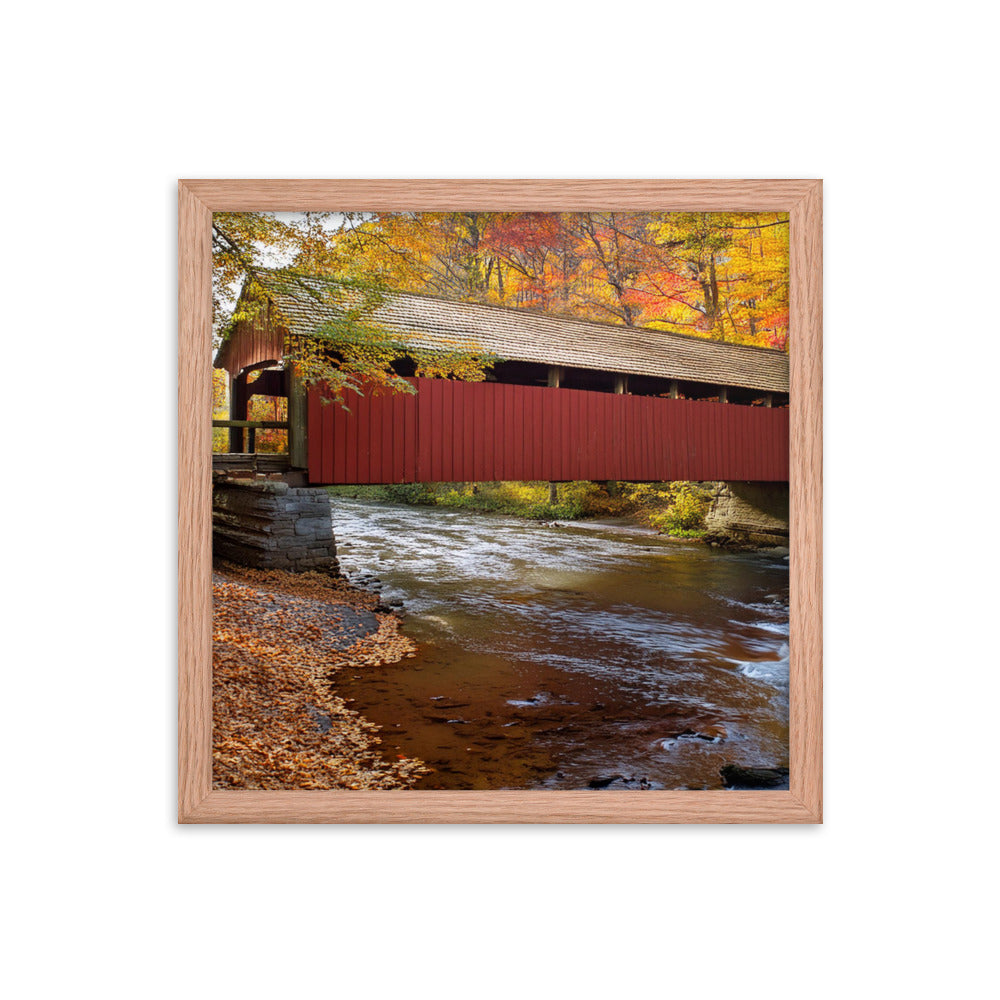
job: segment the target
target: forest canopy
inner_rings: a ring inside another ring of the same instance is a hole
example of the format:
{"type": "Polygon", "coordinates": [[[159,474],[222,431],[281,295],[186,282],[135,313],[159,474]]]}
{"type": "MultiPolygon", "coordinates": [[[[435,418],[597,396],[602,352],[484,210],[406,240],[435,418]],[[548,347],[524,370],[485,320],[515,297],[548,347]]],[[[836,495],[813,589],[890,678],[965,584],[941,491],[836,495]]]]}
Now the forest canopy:
{"type": "Polygon", "coordinates": [[[279,265],[339,279],[360,304],[357,316],[374,307],[389,290],[419,292],[458,300],[540,310],[589,320],[656,329],[757,346],[787,349],[789,276],[788,257],[788,217],[786,213],[603,212],[542,213],[496,212],[405,213],[218,213],[213,220],[217,329],[222,329],[226,294],[260,268],[279,265]]]}

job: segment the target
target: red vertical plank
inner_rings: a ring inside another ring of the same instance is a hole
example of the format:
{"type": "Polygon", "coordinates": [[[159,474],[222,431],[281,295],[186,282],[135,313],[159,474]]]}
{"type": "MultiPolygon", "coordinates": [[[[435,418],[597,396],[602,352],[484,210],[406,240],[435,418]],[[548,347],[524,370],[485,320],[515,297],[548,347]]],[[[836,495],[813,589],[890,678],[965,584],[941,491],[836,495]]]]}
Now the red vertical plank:
{"type": "Polygon", "coordinates": [[[523,417],[520,410],[520,403],[517,386],[511,385],[504,385],[505,403],[505,426],[506,442],[504,452],[504,481],[517,480],[517,475],[521,446],[520,436],[523,428],[523,417]]]}
{"type": "Polygon", "coordinates": [[[386,422],[389,426],[389,461],[386,467],[387,483],[399,483],[399,471],[403,464],[403,424],[402,419],[403,411],[402,400],[398,392],[393,392],[386,405],[386,422]]]}
{"type": "Polygon", "coordinates": [[[436,428],[435,439],[435,481],[448,481],[450,472],[447,454],[451,411],[447,380],[436,379],[434,383],[435,387],[435,424],[436,428]]]}
{"type": "Polygon", "coordinates": [[[366,395],[358,398],[356,408],[359,446],[358,451],[358,469],[359,483],[371,483],[372,445],[372,426],[370,397],[366,395]]]}
{"type": "Polygon", "coordinates": [[[420,439],[418,447],[419,477],[422,482],[433,482],[434,454],[434,413],[433,404],[434,382],[429,379],[421,379],[419,390],[419,420],[420,439]]]}
{"type": "Polygon", "coordinates": [[[707,427],[707,418],[705,413],[706,401],[695,401],[692,414],[696,428],[696,439],[698,443],[700,472],[699,479],[711,478],[711,442],[707,427]]]}
{"type": "Polygon", "coordinates": [[[726,429],[729,403],[714,403],[713,420],[717,450],[718,466],[725,473],[730,467],[729,455],[727,443],[726,429]]]}
{"type": "Polygon", "coordinates": [[[536,387],[525,387],[523,393],[524,419],[522,444],[524,479],[529,481],[537,478],[535,467],[535,429],[537,425],[536,405],[537,391],[536,387]]]}
{"type": "Polygon", "coordinates": [[[391,392],[387,396],[384,402],[383,445],[385,456],[383,460],[383,483],[398,483],[396,436],[396,430],[398,419],[398,409],[399,393],[391,392]]]}
{"type": "Polygon", "coordinates": [[[501,384],[495,384],[493,390],[498,399],[499,417],[498,464],[496,472],[497,478],[502,481],[509,481],[513,415],[510,400],[509,386],[501,384]]]}
{"type": "Polygon", "coordinates": [[[328,424],[329,434],[326,447],[330,454],[331,482],[342,485],[345,481],[345,440],[343,412],[339,404],[332,402],[325,408],[329,411],[329,420],[328,424]]]}
{"type": "Polygon", "coordinates": [[[719,408],[722,404],[709,402],[705,404],[705,421],[711,467],[714,473],[722,471],[721,452],[719,445],[718,424],[719,408]]]}
{"type": "Polygon", "coordinates": [[[780,418],[779,426],[780,430],[779,440],[781,441],[781,453],[782,469],[781,478],[786,481],[789,481],[790,471],[790,408],[786,407],[778,411],[780,418]]]}
{"type": "Polygon", "coordinates": [[[557,390],[551,387],[547,387],[542,390],[541,403],[541,418],[536,429],[538,441],[540,464],[540,479],[551,479],[551,469],[554,453],[552,437],[554,433],[553,407],[554,403],[553,396],[557,390]]]}
{"type": "Polygon", "coordinates": [[[590,430],[592,426],[591,416],[601,395],[593,392],[579,392],[574,395],[570,428],[574,439],[573,448],[570,454],[571,465],[568,478],[574,481],[587,478],[582,474],[585,470],[584,456],[592,452],[590,437],[590,430]]]}
{"type": "Polygon", "coordinates": [[[696,420],[696,414],[699,404],[692,400],[684,400],[685,422],[685,434],[686,448],[685,461],[687,466],[688,474],[685,478],[697,480],[701,480],[706,478],[703,473],[700,444],[696,420]]]}
{"type": "Polygon", "coordinates": [[[398,483],[404,482],[405,457],[405,401],[410,397],[401,393],[395,393],[392,400],[392,417],[391,422],[393,463],[392,468],[392,483],[398,483]]]}
{"type": "Polygon", "coordinates": [[[509,437],[507,423],[507,414],[506,387],[498,383],[489,383],[491,395],[494,401],[495,439],[494,470],[493,474],[495,479],[502,481],[507,478],[507,450],[509,442],[509,437]]]}
{"type": "Polygon", "coordinates": [[[530,481],[538,478],[536,474],[535,463],[536,431],[538,418],[536,410],[539,389],[535,387],[525,387],[523,394],[524,416],[523,434],[522,443],[524,479],[530,481]]]}
{"type": "MultiPolygon", "coordinates": [[[[335,418],[335,435],[334,439],[335,457],[334,467],[340,469],[338,476],[340,482],[347,483],[356,483],[356,465],[357,443],[354,431],[354,414],[353,409],[349,411],[342,409],[338,403],[330,404],[336,407],[335,418]]],[[[348,400],[347,406],[355,405],[348,400]]]]}
{"type": "Polygon", "coordinates": [[[393,392],[387,401],[386,408],[386,425],[383,431],[388,433],[388,439],[384,438],[384,443],[389,459],[385,469],[387,477],[385,481],[389,483],[399,483],[399,468],[401,464],[401,457],[397,448],[397,429],[401,412],[401,399],[398,393],[393,392]]]}
{"type": "Polygon", "coordinates": [[[494,413],[490,391],[491,386],[486,383],[475,383],[483,419],[481,477],[483,481],[490,481],[494,479],[495,430],[494,413]]]}
{"type": "Polygon", "coordinates": [[[456,468],[454,473],[455,481],[465,482],[472,480],[472,471],[475,455],[475,443],[474,430],[469,420],[470,412],[470,399],[468,393],[462,393],[460,405],[455,415],[455,424],[456,442],[461,446],[455,450],[457,454],[456,468]]]}
{"type": "Polygon", "coordinates": [[[417,391],[415,401],[415,434],[414,438],[415,450],[413,458],[414,468],[414,481],[425,482],[428,465],[426,425],[426,395],[424,389],[424,379],[413,379],[417,391]]]}
{"type": "Polygon", "coordinates": [[[720,466],[718,444],[715,426],[715,419],[717,415],[716,407],[720,404],[705,401],[703,418],[705,428],[708,460],[710,468],[713,474],[721,471],[720,466]]]}
{"type": "Polygon", "coordinates": [[[664,401],[660,397],[655,397],[650,400],[648,431],[650,441],[651,463],[651,475],[654,480],[659,480],[663,478],[665,467],[663,456],[662,419],[662,406],[664,401]]]}
{"type": "Polygon", "coordinates": [[[368,483],[376,483],[380,480],[381,464],[381,432],[382,428],[380,400],[369,393],[366,397],[367,405],[368,429],[368,483]]]}
{"type": "Polygon", "coordinates": [[[320,441],[321,455],[322,480],[325,484],[334,482],[333,465],[333,415],[332,410],[335,404],[331,403],[324,404],[321,398],[319,402],[320,412],[320,423],[322,430],[320,441]]]}
{"type": "Polygon", "coordinates": [[[602,393],[598,395],[597,404],[592,415],[591,431],[590,435],[591,445],[595,453],[600,455],[600,463],[602,471],[601,479],[613,479],[613,473],[610,462],[611,452],[605,447],[604,438],[604,431],[608,409],[608,401],[614,397],[610,394],[602,393]]]}
{"type": "Polygon", "coordinates": [[[372,403],[375,418],[373,422],[376,429],[373,452],[375,459],[372,471],[373,476],[377,476],[377,482],[384,484],[393,481],[388,477],[392,462],[391,435],[391,396],[387,394],[373,398],[372,403]],[[387,431],[390,436],[387,441],[387,431]]]}
{"type": "Polygon", "coordinates": [[[623,395],[619,396],[609,396],[609,422],[605,440],[615,468],[614,479],[624,481],[625,455],[623,444],[622,424],[624,411],[632,397],[623,395]]]}
{"type": "Polygon", "coordinates": [[[631,463],[626,424],[629,411],[634,404],[635,396],[622,396],[615,406],[612,446],[618,458],[618,479],[625,481],[630,481],[631,463]]]}
{"type": "Polygon", "coordinates": [[[408,394],[404,397],[403,434],[403,463],[402,482],[412,482],[416,480],[416,449],[418,429],[417,420],[417,400],[415,394],[408,394]]]}
{"type": "Polygon", "coordinates": [[[307,398],[307,468],[310,481],[317,482],[321,480],[321,434],[318,395],[314,388],[309,388],[307,398]]]}
{"type": "Polygon", "coordinates": [[[591,435],[592,415],[596,410],[601,394],[589,391],[585,393],[579,393],[574,403],[573,411],[572,429],[575,436],[575,444],[571,456],[570,479],[574,481],[589,478],[582,474],[587,471],[585,456],[592,453],[591,435]]]}
{"type": "Polygon", "coordinates": [[[488,481],[495,481],[497,477],[497,465],[496,456],[498,440],[498,430],[496,418],[496,401],[493,383],[479,383],[483,390],[482,395],[484,410],[484,416],[486,448],[484,474],[488,481]]]}
{"type": "Polygon", "coordinates": [[[663,467],[659,460],[657,436],[656,415],[657,407],[660,401],[659,397],[649,397],[646,401],[643,430],[646,443],[646,473],[649,481],[656,481],[662,477],[663,467]]]}
{"type": "Polygon", "coordinates": [[[742,411],[749,408],[729,402],[723,408],[724,418],[724,439],[727,468],[732,468],[745,478],[744,474],[748,469],[748,462],[756,453],[754,449],[754,425],[752,420],[748,421],[742,411]]]}
{"type": "Polygon", "coordinates": [[[617,416],[615,431],[616,440],[615,445],[621,457],[621,467],[620,478],[625,481],[634,481],[634,472],[632,456],[632,447],[629,434],[630,415],[635,405],[637,396],[624,397],[617,416]]]}
{"type": "Polygon", "coordinates": [[[508,480],[507,469],[507,452],[509,445],[508,411],[506,386],[498,383],[491,383],[491,392],[494,398],[495,426],[496,444],[494,478],[500,481],[508,480]]]}
{"type": "Polygon", "coordinates": [[[601,474],[596,478],[603,479],[613,479],[610,469],[610,453],[605,446],[603,429],[606,425],[606,419],[608,411],[608,401],[614,397],[610,394],[602,393],[596,397],[591,419],[592,421],[588,438],[589,442],[588,447],[599,459],[601,474]]]}
{"type": "Polygon", "coordinates": [[[443,480],[456,481],[459,477],[459,454],[456,435],[458,431],[459,417],[463,403],[460,392],[465,385],[447,380],[442,382],[442,458],[441,475],[443,480]]]}
{"type": "Polygon", "coordinates": [[[550,438],[551,430],[551,395],[555,390],[548,387],[539,387],[537,404],[538,408],[536,422],[534,428],[536,455],[536,479],[546,480],[548,472],[547,465],[551,459],[551,442],[550,438]]]}
{"type": "Polygon", "coordinates": [[[489,397],[484,383],[476,383],[473,390],[473,396],[476,402],[476,410],[479,423],[479,446],[476,453],[477,460],[476,469],[476,481],[486,482],[492,478],[492,469],[491,452],[493,447],[492,432],[492,413],[489,397]]]}
{"type": "Polygon", "coordinates": [[[653,433],[655,449],[655,471],[657,479],[664,479],[668,467],[667,454],[670,438],[670,421],[671,413],[669,400],[657,398],[654,412],[653,433]]]}
{"type": "Polygon", "coordinates": [[[635,431],[638,448],[637,455],[637,464],[640,481],[650,481],[648,457],[648,435],[646,427],[646,419],[649,397],[641,397],[638,401],[636,426],[635,431]]]}
{"type": "Polygon", "coordinates": [[[427,386],[430,419],[428,430],[430,435],[431,459],[428,477],[431,482],[437,482],[442,481],[442,443],[441,439],[443,418],[443,398],[441,394],[441,380],[433,379],[428,381],[427,386]]]}
{"type": "Polygon", "coordinates": [[[537,391],[536,412],[536,418],[533,428],[536,467],[534,479],[546,480],[548,472],[546,465],[550,455],[550,396],[554,389],[546,387],[539,387],[537,391]]]}
{"type": "Polygon", "coordinates": [[[560,477],[559,463],[563,448],[561,432],[560,409],[562,401],[561,395],[565,390],[558,388],[552,388],[547,392],[548,415],[542,429],[547,443],[545,478],[551,481],[557,481],[560,477]]]}
{"type": "Polygon", "coordinates": [[[506,399],[503,386],[496,383],[488,383],[494,402],[494,460],[493,479],[504,481],[506,474],[505,464],[507,442],[508,438],[506,424],[506,399]]]}
{"type": "Polygon", "coordinates": [[[575,450],[577,437],[577,429],[572,421],[578,399],[585,390],[563,390],[561,413],[561,432],[562,446],[560,450],[560,481],[570,481],[574,478],[573,471],[573,458],[575,450]]]}
{"type": "Polygon", "coordinates": [[[465,403],[464,395],[465,383],[450,381],[446,381],[444,388],[446,395],[444,402],[444,410],[446,417],[445,439],[443,449],[443,473],[448,481],[461,481],[461,469],[464,459],[462,416],[465,403]]]}
{"type": "Polygon", "coordinates": [[[583,429],[578,419],[581,403],[590,394],[585,390],[569,390],[566,395],[563,419],[563,430],[565,442],[565,449],[563,455],[562,476],[565,481],[573,481],[579,478],[577,474],[577,457],[580,449],[581,435],[583,429]]]}
{"type": "Polygon", "coordinates": [[[765,424],[761,417],[765,412],[763,408],[751,407],[746,407],[748,418],[754,429],[754,455],[759,456],[758,460],[763,462],[768,468],[768,472],[773,472],[768,456],[767,439],[765,424]]]}

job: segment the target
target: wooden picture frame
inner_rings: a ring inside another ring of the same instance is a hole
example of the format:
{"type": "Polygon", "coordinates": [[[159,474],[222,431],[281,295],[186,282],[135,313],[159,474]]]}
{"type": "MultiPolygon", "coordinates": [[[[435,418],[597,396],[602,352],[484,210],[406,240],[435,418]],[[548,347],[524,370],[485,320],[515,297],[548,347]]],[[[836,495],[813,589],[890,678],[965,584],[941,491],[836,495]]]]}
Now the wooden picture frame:
{"type": "Polygon", "coordinates": [[[183,180],[179,182],[179,250],[178,485],[179,489],[178,638],[178,816],[181,823],[814,823],[822,822],[822,186],[820,180],[183,180]],[[790,215],[791,436],[790,441],[790,786],[788,790],[636,791],[262,791],[212,790],[211,401],[211,221],[213,211],[462,210],[566,211],[575,210],[780,211],[790,215]]]}

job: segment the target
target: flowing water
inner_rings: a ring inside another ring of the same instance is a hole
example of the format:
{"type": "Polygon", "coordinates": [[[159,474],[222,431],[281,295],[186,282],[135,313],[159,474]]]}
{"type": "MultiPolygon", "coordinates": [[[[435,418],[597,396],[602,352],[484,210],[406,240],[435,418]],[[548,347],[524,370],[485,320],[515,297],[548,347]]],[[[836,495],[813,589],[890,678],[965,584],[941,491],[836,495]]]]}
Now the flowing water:
{"type": "Polygon", "coordinates": [[[337,499],[332,504],[341,567],[349,578],[379,577],[384,601],[403,600],[404,631],[419,644],[420,653],[397,664],[339,674],[337,688],[365,716],[382,727],[385,753],[420,758],[433,768],[418,788],[719,788],[722,765],[788,766],[788,563],[781,553],[728,553],[695,543],[669,540],[636,526],[589,522],[549,525],[459,511],[337,499]]]}

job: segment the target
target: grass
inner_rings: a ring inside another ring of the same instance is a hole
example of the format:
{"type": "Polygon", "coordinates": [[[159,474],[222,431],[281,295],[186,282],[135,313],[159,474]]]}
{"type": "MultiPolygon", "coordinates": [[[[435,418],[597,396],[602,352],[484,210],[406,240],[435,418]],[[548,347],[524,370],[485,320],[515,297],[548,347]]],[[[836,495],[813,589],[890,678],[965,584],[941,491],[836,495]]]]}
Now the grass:
{"type": "Polygon", "coordinates": [[[704,517],[710,501],[710,489],[701,484],[683,482],[647,484],[578,481],[557,484],[555,503],[550,501],[550,488],[548,482],[504,482],[415,484],[327,487],[332,496],[470,510],[485,513],[499,513],[535,520],[574,520],[602,517],[631,517],[672,537],[697,538],[704,534],[704,517]]]}

